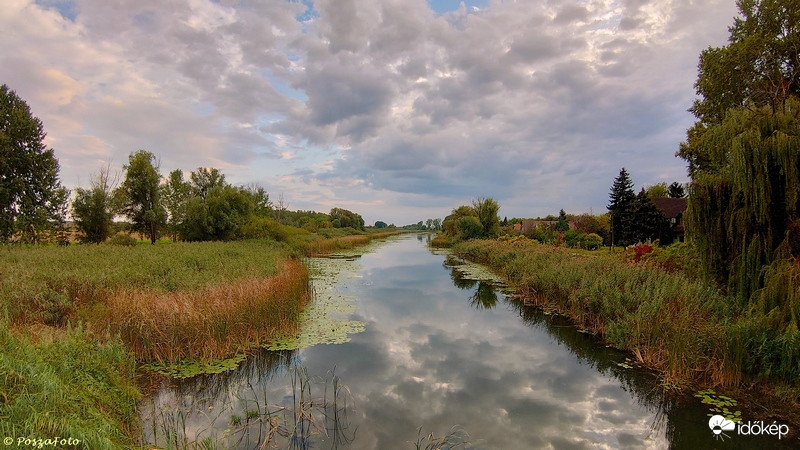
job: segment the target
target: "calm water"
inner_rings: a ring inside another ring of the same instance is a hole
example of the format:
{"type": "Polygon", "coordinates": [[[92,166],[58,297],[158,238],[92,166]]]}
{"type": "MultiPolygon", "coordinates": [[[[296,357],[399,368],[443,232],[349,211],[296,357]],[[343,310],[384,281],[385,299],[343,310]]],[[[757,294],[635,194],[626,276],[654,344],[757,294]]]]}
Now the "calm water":
{"type": "Polygon", "coordinates": [[[219,448],[256,448],[266,441],[274,448],[336,448],[381,449],[424,447],[447,439],[466,448],[518,449],[541,448],[766,448],[797,446],[798,442],[770,437],[757,441],[734,435],[723,441],[715,439],[707,426],[709,409],[691,397],[664,396],[653,376],[644,371],[625,367],[626,354],[604,347],[560,318],[545,315],[497,292],[490,284],[466,279],[457,270],[444,264],[445,257],[428,251],[425,234],[394,239],[356,260],[344,262],[334,288],[354,298],[355,312],[346,318],[364,321],[367,326],[345,343],[316,345],[292,351],[264,351],[246,361],[236,371],[179,382],[166,382],[142,404],[146,440],[165,446],[169,439],[179,447],[190,441],[213,443],[219,448]]]}

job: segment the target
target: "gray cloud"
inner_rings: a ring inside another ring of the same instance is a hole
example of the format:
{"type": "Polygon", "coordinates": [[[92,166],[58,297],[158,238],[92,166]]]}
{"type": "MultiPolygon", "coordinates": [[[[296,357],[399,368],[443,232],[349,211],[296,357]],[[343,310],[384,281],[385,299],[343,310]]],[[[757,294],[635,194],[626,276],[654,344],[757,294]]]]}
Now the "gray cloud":
{"type": "Polygon", "coordinates": [[[61,163],[67,185],[86,178],[85,167],[103,159],[124,161],[131,150],[144,147],[159,152],[165,168],[215,165],[228,170],[231,181],[252,181],[258,173],[264,184],[297,193],[296,207],[324,209],[352,200],[370,222],[378,217],[401,223],[416,221],[412,204],[440,205],[479,195],[498,197],[509,216],[549,214],[559,209],[602,212],[612,179],[624,164],[640,184],[686,179],[684,164],[672,156],[692,120],[689,114],[698,54],[706,46],[723,44],[735,9],[729,1],[606,0],[531,2],[492,1],[482,10],[460,9],[437,16],[425,0],[315,0],[310,20],[298,21],[308,7],[301,2],[265,2],[54,0],[33,4],[28,0],[11,0],[0,15],[10,50],[0,54],[0,80],[17,90],[43,120],[61,163]],[[386,205],[409,204],[401,215],[386,205]]]}

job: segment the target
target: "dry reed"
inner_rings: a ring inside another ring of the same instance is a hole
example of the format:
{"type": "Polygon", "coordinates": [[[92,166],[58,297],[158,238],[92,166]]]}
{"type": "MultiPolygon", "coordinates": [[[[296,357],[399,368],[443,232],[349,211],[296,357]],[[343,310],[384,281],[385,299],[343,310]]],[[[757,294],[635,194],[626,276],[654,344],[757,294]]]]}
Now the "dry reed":
{"type": "Polygon", "coordinates": [[[121,290],[108,297],[105,303],[90,312],[90,322],[95,330],[108,330],[119,335],[140,361],[174,361],[198,358],[202,359],[223,358],[295,331],[298,325],[298,317],[310,295],[307,269],[297,260],[287,260],[277,275],[264,278],[234,280],[192,291],[162,292],[150,290],[121,290]]]}

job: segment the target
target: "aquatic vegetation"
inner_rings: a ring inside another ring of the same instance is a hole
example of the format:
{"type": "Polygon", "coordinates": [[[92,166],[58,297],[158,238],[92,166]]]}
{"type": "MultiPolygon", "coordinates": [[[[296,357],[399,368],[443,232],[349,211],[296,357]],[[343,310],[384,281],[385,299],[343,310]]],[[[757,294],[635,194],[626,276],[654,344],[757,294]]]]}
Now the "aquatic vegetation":
{"type": "Polygon", "coordinates": [[[145,430],[149,430],[152,434],[143,438],[147,442],[167,448],[180,449],[219,448],[234,448],[240,445],[248,445],[253,448],[281,448],[285,446],[308,448],[329,442],[334,447],[352,442],[355,431],[350,429],[349,416],[354,410],[353,397],[349,389],[331,369],[322,377],[312,377],[303,366],[292,366],[288,372],[291,383],[291,392],[281,396],[279,403],[271,400],[265,386],[258,389],[252,387],[246,396],[237,396],[233,402],[207,404],[203,401],[196,401],[191,395],[154,407],[145,430]],[[199,429],[191,426],[192,420],[199,416],[207,418],[209,423],[199,429]]]}
{"type": "Polygon", "coordinates": [[[344,293],[344,285],[358,279],[360,267],[357,257],[374,249],[371,244],[349,252],[342,257],[308,258],[304,261],[311,272],[311,284],[314,293],[312,299],[301,314],[299,320],[300,324],[297,332],[266,344],[264,348],[271,350],[290,350],[320,344],[335,344],[348,342],[352,334],[363,332],[366,326],[365,322],[346,318],[356,311],[355,297],[344,293]]]}
{"type": "Polygon", "coordinates": [[[453,427],[447,434],[438,437],[432,432],[425,435],[422,434],[422,427],[419,426],[417,440],[413,443],[415,450],[447,450],[456,449],[460,447],[467,448],[469,444],[469,436],[464,430],[459,427],[453,427]]]}
{"type": "Polygon", "coordinates": [[[710,416],[717,415],[721,415],[727,419],[737,423],[742,423],[741,412],[740,410],[731,411],[727,408],[737,406],[737,401],[727,396],[718,394],[712,389],[698,391],[694,396],[700,399],[703,404],[710,405],[710,412],[706,415],[710,416]]]}
{"type": "Polygon", "coordinates": [[[246,359],[246,354],[238,354],[230,358],[213,360],[192,360],[172,362],[156,362],[143,365],[142,369],[158,373],[167,376],[180,379],[185,378],[191,378],[199,375],[208,374],[217,374],[236,369],[242,361],[246,359]]]}

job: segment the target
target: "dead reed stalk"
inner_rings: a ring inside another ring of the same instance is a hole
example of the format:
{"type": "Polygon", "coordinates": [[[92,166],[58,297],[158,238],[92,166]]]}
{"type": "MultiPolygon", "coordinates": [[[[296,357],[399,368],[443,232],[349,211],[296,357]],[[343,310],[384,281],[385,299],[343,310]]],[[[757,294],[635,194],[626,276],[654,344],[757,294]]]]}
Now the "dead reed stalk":
{"type": "Polygon", "coordinates": [[[120,290],[107,298],[105,306],[91,321],[94,328],[119,333],[122,339],[132,350],[139,361],[175,361],[187,359],[212,359],[223,358],[280,337],[297,330],[299,315],[310,295],[308,271],[298,260],[287,260],[277,275],[264,278],[235,280],[192,291],[162,293],[151,290],[120,290]]]}

